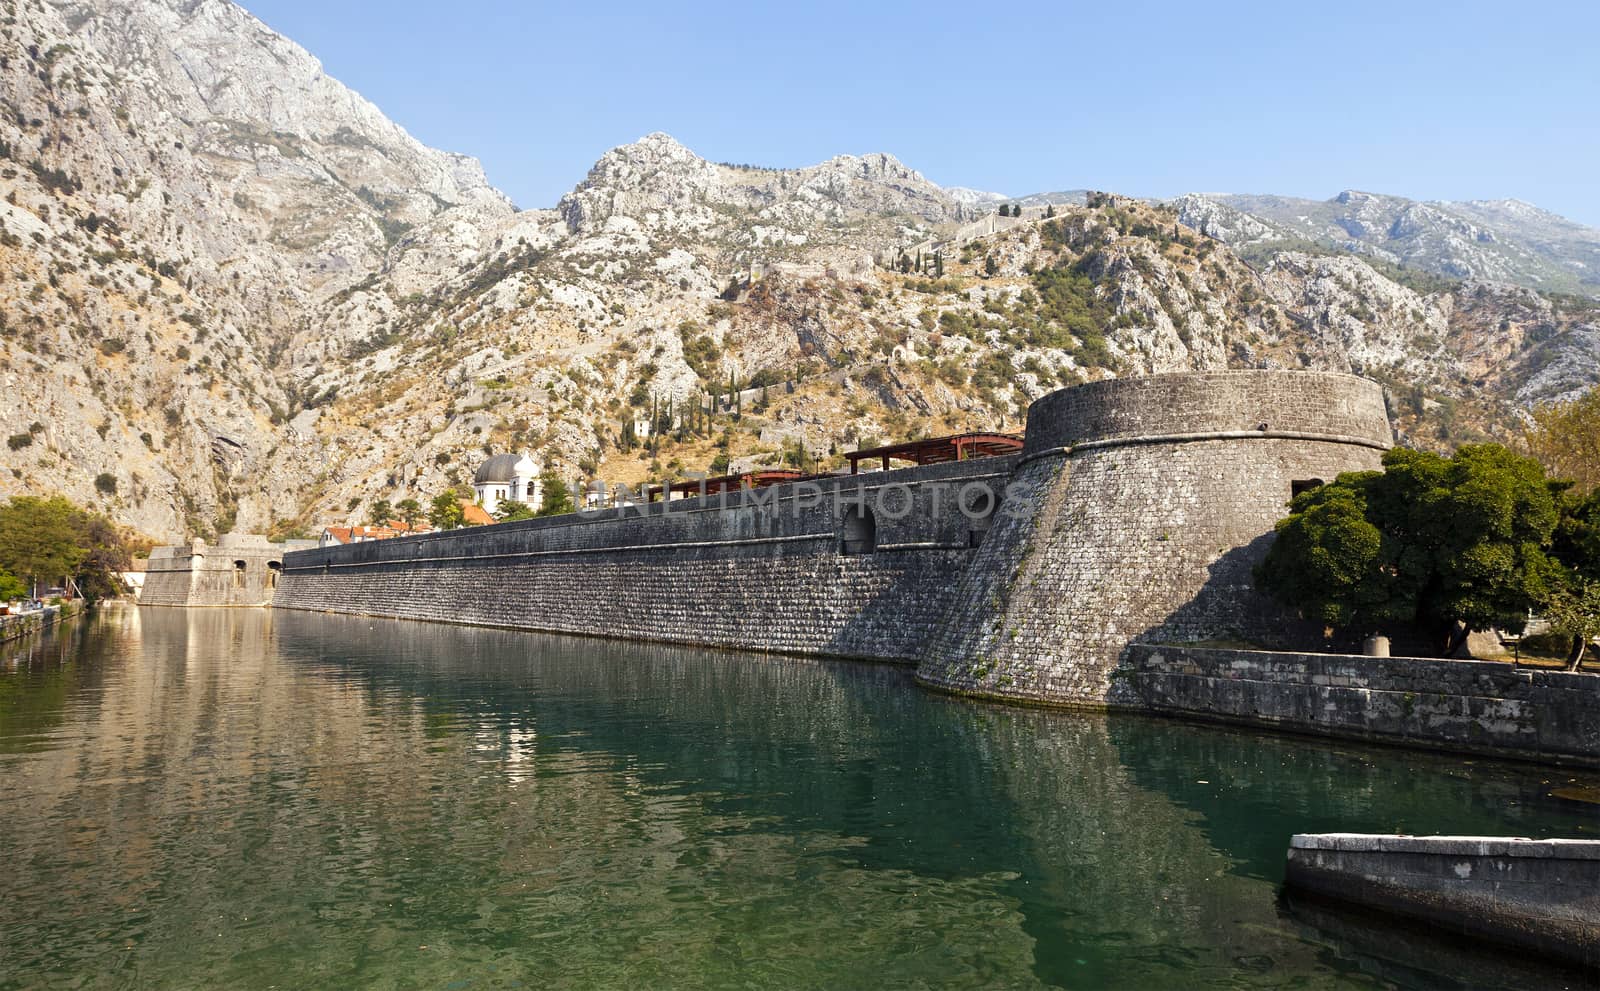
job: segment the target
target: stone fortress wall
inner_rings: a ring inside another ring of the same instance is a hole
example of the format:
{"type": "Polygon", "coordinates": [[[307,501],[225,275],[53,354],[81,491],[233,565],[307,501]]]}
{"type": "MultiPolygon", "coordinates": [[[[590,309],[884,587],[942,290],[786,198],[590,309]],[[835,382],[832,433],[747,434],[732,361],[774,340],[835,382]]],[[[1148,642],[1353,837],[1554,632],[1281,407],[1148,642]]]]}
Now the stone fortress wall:
{"type": "Polygon", "coordinates": [[[913,661],[950,603],[962,573],[991,523],[1016,459],[1010,456],[830,478],[762,489],[291,553],[274,606],[756,650],[913,661]],[[970,513],[956,506],[964,496],[970,513]]]}
{"type": "Polygon", "coordinates": [[[1024,451],[1009,485],[1016,512],[1003,512],[964,575],[954,606],[928,643],[917,674],[923,684],[968,694],[1041,702],[1137,706],[1141,702],[1127,682],[1126,650],[1132,641],[1187,642],[1240,638],[1269,643],[1292,627],[1281,610],[1254,589],[1252,575],[1293,492],[1349,471],[1376,468],[1393,441],[1382,390],[1371,381],[1348,375],[1264,370],[1163,375],[1098,382],[1046,395],[1030,408],[1024,451]]]}
{"type": "Polygon", "coordinates": [[[1030,409],[1026,450],[1016,455],[795,483],[766,489],[288,554],[275,606],[751,649],[914,662],[923,683],[963,693],[1055,703],[1139,705],[1117,673],[1128,644],[1136,639],[1199,641],[1238,636],[1266,637],[1283,625],[1283,615],[1253,591],[1250,575],[1296,483],[1331,479],[1341,471],[1376,467],[1392,439],[1380,387],[1356,376],[1290,371],[1238,371],[1110,380],[1052,393],[1030,409]],[[964,490],[971,510],[987,509],[990,495],[1006,501],[991,515],[975,521],[955,506],[964,490]]]}
{"type": "Polygon", "coordinates": [[[186,545],[156,547],[152,550],[138,602],[142,605],[169,606],[260,606],[272,604],[283,566],[283,545],[272,544],[259,534],[229,534],[222,536],[214,548],[199,538],[186,545]]]}

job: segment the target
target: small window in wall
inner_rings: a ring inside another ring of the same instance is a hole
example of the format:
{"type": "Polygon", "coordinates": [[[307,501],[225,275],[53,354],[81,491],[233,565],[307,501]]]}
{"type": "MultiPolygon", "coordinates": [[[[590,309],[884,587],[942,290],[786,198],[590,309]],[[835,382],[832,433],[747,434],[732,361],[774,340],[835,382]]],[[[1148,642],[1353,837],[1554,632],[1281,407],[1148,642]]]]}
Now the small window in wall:
{"type": "Polygon", "coordinates": [[[268,589],[275,589],[278,582],[278,578],[281,572],[282,566],[281,562],[277,561],[269,561],[267,565],[267,585],[268,589]]]}
{"type": "Polygon", "coordinates": [[[233,587],[241,589],[244,585],[246,566],[246,562],[242,560],[237,560],[234,562],[233,581],[233,587]]]}
{"type": "Polygon", "coordinates": [[[840,553],[847,555],[870,554],[876,551],[876,531],[875,520],[870,510],[860,504],[847,508],[840,522],[840,553]]]}
{"type": "Polygon", "coordinates": [[[1291,483],[1291,497],[1296,497],[1315,488],[1319,487],[1324,484],[1323,480],[1318,478],[1294,480],[1291,483]]]}
{"type": "Polygon", "coordinates": [[[968,547],[975,548],[980,546],[992,523],[1000,497],[989,486],[978,483],[969,483],[958,492],[959,508],[962,515],[968,522],[968,547]]]}

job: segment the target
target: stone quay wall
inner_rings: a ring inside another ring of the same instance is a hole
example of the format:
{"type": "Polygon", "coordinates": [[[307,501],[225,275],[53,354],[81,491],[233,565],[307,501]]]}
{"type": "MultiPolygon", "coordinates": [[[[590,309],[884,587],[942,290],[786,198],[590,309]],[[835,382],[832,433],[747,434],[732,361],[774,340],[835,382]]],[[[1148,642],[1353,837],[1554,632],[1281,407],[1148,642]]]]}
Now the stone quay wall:
{"type": "Polygon", "coordinates": [[[1496,662],[1292,653],[1142,644],[1130,648],[1130,687],[1144,706],[1161,713],[1323,735],[1519,757],[1554,763],[1600,766],[1600,677],[1591,674],[1524,668],[1496,662]]]}
{"type": "Polygon", "coordinates": [[[272,605],[283,562],[283,546],[273,544],[260,534],[228,534],[222,536],[215,547],[198,538],[188,545],[163,546],[152,549],[138,601],[140,605],[161,606],[263,606],[272,605]]]}
{"type": "Polygon", "coordinates": [[[52,604],[37,611],[27,613],[0,615],[0,643],[8,642],[53,627],[59,622],[78,614],[81,608],[77,600],[57,606],[52,604]]]}
{"type": "Polygon", "coordinates": [[[1285,879],[1288,887],[1406,917],[1464,937],[1486,940],[1600,972],[1600,841],[1493,837],[1401,836],[1332,833],[1295,835],[1290,842],[1285,879]]]}
{"type": "Polygon", "coordinates": [[[465,623],[744,649],[913,661],[953,596],[960,576],[991,523],[1017,458],[1008,456],[833,478],[761,489],[287,554],[275,607],[465,623]]]}
{"type": "Polygon", "coordinates": [[[952,609],[929,642],[917,679],[928,685],[965,694],[1046,703],[1137,707],[1142,703],[1125,679],[1129,644],[1148,639],[1191,642],[1239,637],[1272,643],[1296,625],[1254,588],[1252,576],[1296,487],[1333,479],[1341,472],[1376,468],[1393,439],[1380,386],[1367,380],[1339,374],[1279,371],[1245,371],[1164,375],[1098,382],[1049,394],[1029,409],[1026,446],[1010,486],[1011,500],[964,575],[952,609]]]}

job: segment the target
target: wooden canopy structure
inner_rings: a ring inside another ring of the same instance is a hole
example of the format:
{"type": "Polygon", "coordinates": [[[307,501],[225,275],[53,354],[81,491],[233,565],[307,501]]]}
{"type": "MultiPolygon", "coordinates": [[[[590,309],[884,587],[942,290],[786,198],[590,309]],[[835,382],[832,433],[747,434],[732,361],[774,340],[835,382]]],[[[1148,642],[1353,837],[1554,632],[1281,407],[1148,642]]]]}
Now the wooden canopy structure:
{"type": "Polygon", "coordinates": [[[858,474],[860,461],[880,460],[882,470],[889,470],[891,460],[908,461],[918,465],[924,465],[1009,454],[1023,450],[1023,436],[1015,434],[974,432],[912,441],[847,452],[843,455],[850,461],[850,474],[858,474]]]}
{"type": "Polygon", "coordinates": [[[644,497],[646,502],[653,502],[660,498],[670,499],[675,495],[683,497],[720,494],[726,492],[764,488],[768,486],[795,481],[808,477],[799,471],[787,469],[764,469],[703,479],[692,479],[661,485],[645,486],[644,497]]]}

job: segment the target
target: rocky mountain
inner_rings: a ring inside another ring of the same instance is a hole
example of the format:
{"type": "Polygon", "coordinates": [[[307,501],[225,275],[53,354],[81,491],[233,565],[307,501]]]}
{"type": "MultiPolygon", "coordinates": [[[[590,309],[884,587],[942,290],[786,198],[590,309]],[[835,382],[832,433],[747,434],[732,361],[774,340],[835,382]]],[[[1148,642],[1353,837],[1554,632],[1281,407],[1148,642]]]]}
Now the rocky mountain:
{"type": "Polygon", "coordinates": [[[1237,248],[1266,247],[1275,250],[1298,246],[1347,251],[1384,262],[1459,279],[1504,282],[1552,292],[1600,295],[1600,229],[1586,227],[1518,200],[1450,202],[1418,202],[1400,197],[1348,190],[1326,201],[1255,195],[1191,194],[1176,201],[1182,221],[1237,248]]]}
{"type": "Polygon", "coordinates": [[[1056,205],[1076,205],[1080,206],[1086,203],[1091,191],[1083,189],[1035,193],[1013,199],[1011,202],[1019,204],[1025,207],[1056,205]]]}
{"type": "Polygon", "coordinates": [[[1574,394],[1600,378],[1600,320],[1583,300],[1547,296],[1497,277],[1413,279],[1373,252],[1335,251],[1221,200],[1190,197],[1172,207],[1100,193],[1049,194],[1015,218],[994,215],[1000,196],[940,187],[889,155],[842,156],[802,170],[709,163],[663,133],[609,151],[553,209],[516,210],[470,159],[426,148],[324,72],[314,58],[225,0],[0,0],[0,414],[8,441],[0,456],[0,493],[61,491],[161,540],[238,528],[288,533],[359,518],[372,499],[426,498],[466,481],[486,453],[525,448],[560,475],[623,481],[767,463],[823,465],[858,443],[978,426],[1017,429],[1029,401],[1061,385],[1107,375],[1268,365],[1356,370],[1389,383],[1397,416],[1415,444],[1444,444],[1505,431],[1528,403],[1574,394]]]}

